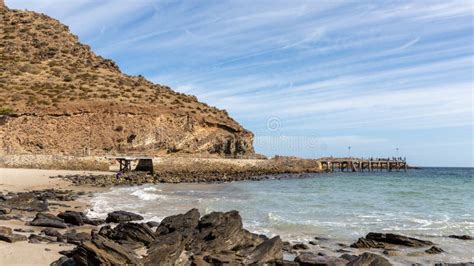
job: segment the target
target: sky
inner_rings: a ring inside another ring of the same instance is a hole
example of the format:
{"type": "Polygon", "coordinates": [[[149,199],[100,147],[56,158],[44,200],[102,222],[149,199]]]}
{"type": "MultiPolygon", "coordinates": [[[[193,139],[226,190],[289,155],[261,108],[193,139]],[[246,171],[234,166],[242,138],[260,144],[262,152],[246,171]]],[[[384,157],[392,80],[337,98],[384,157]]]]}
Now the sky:
{"type": "Polygon", "coordinates": [[[271,156],[278,154],[312,158],[325,156],[406,157],[410,164],[422,166],[474,166],[473,141],[474,9],[472,1],[300,1],[236,1],[206,0],[202,1],[102,0],[5,0],[10,8],[26,9],[44,13],[57,19],[69,26],[82,42],[91,46],[96,53],[117,62],[123,72],[134,75],[142,75],[154,82],[167,85],[178,91],[197,96],[199,100],[228,111],[231,116],[255,134],[255,152],[271,156]]]}

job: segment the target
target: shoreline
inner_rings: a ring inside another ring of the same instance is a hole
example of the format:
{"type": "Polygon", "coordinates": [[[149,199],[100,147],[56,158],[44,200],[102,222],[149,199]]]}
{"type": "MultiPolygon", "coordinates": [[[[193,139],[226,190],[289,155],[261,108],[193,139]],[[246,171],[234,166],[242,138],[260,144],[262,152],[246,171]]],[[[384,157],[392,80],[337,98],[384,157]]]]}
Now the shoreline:
{"type": "MultiPolygon", "coordinates": [[[[50,213],[55,214],[69,210],[84,212],[89,208],[91,203],[88,198],[95,193],[106,191],[111,187],[90,186],[76,185],[71,182],[62,178],[51,178],[52,176],[73,174],[80,176],[92,174],[112,174],[108,172],[71,171],[55,170],[16,169],[10,169],[0,168],[0,188],[5,196],[5,192],[20,193],[34,190],[38,191],[50,189],[61,190],[71,190],[72,195],[80,195],[72,200],[60,201],[49,201],[50,205],[50,213]]],[[[32,254],[30,259],[39,265],[47,265],[63,256],[59,252],[69,251],[75,248],[77,244],[71,244],[54,242],[46,243],[41,241],[35,244],[22,241],[11,243],[0,241],[0,256],[2,256],[6,265],[16,265],[24,263],[23,259],[17,255],[27,252],[32,254]]],[[[349,254],[355,257],[360,256],[366,251],[389,259],[391,263],[399,264],[395,262],[381,250],[366,249],[358,250],[349,250],[349,243],[345,244],[341,243],[336,239],[325,239],[324,236],[312,236],[313,240],[304,242],[293,240],[286,242],[287,239],[281,239],[286,246],[285,259],[292,260],[303,253],[310,252],[313,254],[320,254],[324,253],[325,259],[334,259],[338,257],[342,254],[349,254]]],[[[0,220],[0,226],[5,226],[10,228],[25,231],[13,233],[27,236],[33,233],[28,230],[34,230],[34,234],[38,235],[43,228],[33,226],[25,225],[25,221],[31,220],[36,212],[20,212],[22,215],[21,220],[14,219],[10,220],[0,220]]],[[[71,229],[75,229],[80,233],[91,234],[91,230],[98,230],[100,226],[83,225],[79,227],[75,226],[69,226],[68,229],[59,229],[58,231],[62,234],[71,229]]],[[[429,246],[418,251],[423,253],[429,246]]],[[[395,251],[389,255],[394,255],[395,251]]],[[[10,216],[15,212],[11,212],[10,216]]]]}

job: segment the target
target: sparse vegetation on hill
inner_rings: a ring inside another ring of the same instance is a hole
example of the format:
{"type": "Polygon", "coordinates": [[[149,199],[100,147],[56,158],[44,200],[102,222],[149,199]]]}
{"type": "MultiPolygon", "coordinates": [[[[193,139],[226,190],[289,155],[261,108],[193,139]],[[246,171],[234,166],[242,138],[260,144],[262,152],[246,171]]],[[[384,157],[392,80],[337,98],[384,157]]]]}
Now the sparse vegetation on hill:
{"type": "Polygon", "coordinates": [[[197,101],[196,97],[172,91],[169,87],[153,84],[141,76],[135,77],[122,74],[114,62],[96,55],[91,50],[89,46],[81,44],[76,36],[69,33],[69,28],[58,21],[44,15],[26,11],[12,10],[3,13],[3,31],[0,31],[0,48],[2,52],[0,58],[1,71],[0,76],[0,97],[9,105],[20,111],[40,108],[51,105],[57,105],[71,101],[101,102],[105,101],[114,103],[155,105],[167,108],[183,107],[184,111],[195,112],[205,110],[207,114],[218,120],[225,112],[197,101]]]}

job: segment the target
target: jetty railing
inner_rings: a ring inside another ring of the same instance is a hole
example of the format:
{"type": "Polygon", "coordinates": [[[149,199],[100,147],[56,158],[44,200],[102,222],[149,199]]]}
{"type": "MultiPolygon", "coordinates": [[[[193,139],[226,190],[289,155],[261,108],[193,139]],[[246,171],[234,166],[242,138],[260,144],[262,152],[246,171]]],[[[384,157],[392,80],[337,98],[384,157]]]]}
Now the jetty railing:
{"type": "Polygon", "coordinates": [[[366,159],[362,158],[328,158],[320,159],[319,161],[321,164],[323,170],[331,172],[338,170],[342,172],[347,171],[357,172],[372,171],[398,171],[402,170],[407,171],[408,167],[407,163],[406,158],[396,157],[390,158],[370,158],[366,159]]]}

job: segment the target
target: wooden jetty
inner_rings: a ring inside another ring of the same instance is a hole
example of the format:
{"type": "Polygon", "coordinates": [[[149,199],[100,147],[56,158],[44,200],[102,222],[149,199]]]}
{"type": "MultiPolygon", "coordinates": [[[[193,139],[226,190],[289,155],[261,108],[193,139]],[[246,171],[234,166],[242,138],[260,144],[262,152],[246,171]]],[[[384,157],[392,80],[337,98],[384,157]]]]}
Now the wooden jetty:
{"type": "Polygon", "coordinates": [[[405,158],[371,158],[367,159],[361,158],[324,158],[319,160],[321,164],[323,170],[331,172],[338,170],[342,172],[347,171],[357,172],[372,171],[381,171],[385,170],[390,171],[398,171],[402,170],[406,171],[408,169],[408,165],[405,158]]]}
{"type": "Polygon", "coordinates": [[[132,162],[137,161],[139,161],[138,162],[134,170],[135,171],[140,171],[149,172],[154,175],[153,162],[152,157],[107,157],[107,159],[112,159],[118,161],[119,165],[119,171],[123,173],[126,172],[132,171],[132,162]]]}

